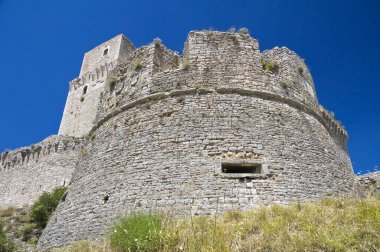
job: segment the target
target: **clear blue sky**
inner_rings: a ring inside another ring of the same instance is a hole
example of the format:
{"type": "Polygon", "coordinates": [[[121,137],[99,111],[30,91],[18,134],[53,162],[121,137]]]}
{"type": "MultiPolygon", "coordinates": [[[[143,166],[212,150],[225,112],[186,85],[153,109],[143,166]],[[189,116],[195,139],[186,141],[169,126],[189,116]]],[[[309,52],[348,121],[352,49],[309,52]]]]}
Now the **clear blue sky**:
{"type": "Polygon", "coordinates": [[[75,0],[0,0],[0,104],[1,112],[0,135],[0,150],[11,149],[36,143],[58,131],[68,89],[68,82],[78,76],[83,55],[87,51],[118,34],[123,33],[137,46],[149,43],[156,37],[160,37],[165,45],[181,53],[188,31],[212,28],[223,31],[233,26],[237,28],[247,27],[253,37],[259,39],[261,51],[277,46],[286,46],[296,52],[305,59],[313,75],[320,103],[328,109],[335,112],[336,118],[342,121],[348,131],[350,137],[348,146],[355,172],[373,170],[380,165],[380,3],[376,0],[339,1],[305,0],[246,1],[232,0],[207,1],[203,0],[182,1],[176,0],[171,1],[75,0]]]}

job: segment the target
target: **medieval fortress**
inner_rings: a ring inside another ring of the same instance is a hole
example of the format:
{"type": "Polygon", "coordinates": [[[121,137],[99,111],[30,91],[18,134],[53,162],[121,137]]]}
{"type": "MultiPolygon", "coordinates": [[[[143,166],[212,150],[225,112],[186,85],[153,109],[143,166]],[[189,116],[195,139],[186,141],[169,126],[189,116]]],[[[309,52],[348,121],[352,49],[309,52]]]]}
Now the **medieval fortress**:
{"type": "Polygon", "coordinates": [[[286,204],[296,201],[310,201],[332,196],[352,197],[375,191],[379,186],[379,173],[360,180],[354,174],[347,148],[347,132],[332,114],[319,105],[312,77],[303,60],[294,52],[284,47],[260,52],[258,41],[249,35],[245,28],[236,32],[190,31],[181,55],[168,49],[157,39],[147,46],[137,48],[124,36],[120,35],[98,46],[85,54],[79,77],[70,82],[68,95],[58,135],[51,136],[37,144],[2,153],[0,157],[0,206],[32,204],[43,191],[51,191],[55,186],[66,185],[68,189],[38,243],[39,248],[58,246],[76,240],[98,240],[106,232],[108,225],[118,217],[135,211],[169,210],[179,215],[197,215],[218,213],[231,209],[246,209],[275,203],[286,204]]]}

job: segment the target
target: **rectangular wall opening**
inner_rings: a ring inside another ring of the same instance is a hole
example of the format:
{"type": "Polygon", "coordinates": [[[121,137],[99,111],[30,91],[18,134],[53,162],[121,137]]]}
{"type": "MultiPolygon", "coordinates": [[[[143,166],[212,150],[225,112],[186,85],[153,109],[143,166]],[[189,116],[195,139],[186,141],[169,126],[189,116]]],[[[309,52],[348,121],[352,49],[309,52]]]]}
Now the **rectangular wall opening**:
{"type": "Polygon", "coordinates": [[[222,172],[225,173],[244,173],[261,174],[261,166],[260,164],[246,163],[223,163],[221,164],[222,172]]]}

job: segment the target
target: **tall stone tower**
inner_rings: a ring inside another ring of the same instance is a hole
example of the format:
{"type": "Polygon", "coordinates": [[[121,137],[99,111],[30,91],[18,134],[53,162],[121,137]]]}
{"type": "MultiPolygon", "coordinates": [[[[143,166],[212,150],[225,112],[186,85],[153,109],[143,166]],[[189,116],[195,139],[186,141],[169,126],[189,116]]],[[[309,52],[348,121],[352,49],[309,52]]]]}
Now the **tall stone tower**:
{"type": "Polygon", "coordinates": [[[71,81],[69,87],[69,91],[59,131],[59,135],[64,135],[78,137],[86,136],[93,126],[96,115],[97,107],[108,73],[115,67],[117,63],[127,58],[135,48],[133,44],[123,35],[118,35],[88,52],[84,56],[84,57],[79,77],[71,81]]]}

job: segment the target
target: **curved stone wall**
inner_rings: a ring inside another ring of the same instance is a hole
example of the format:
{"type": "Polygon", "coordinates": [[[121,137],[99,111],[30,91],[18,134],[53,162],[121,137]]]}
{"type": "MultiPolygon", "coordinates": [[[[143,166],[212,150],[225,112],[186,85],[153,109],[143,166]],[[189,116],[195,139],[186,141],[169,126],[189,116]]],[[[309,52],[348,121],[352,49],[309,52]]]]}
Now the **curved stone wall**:
{"type": "Polygon", "coordinates": [[[135,211],[168,210],[178,215],[194,215],[219,213],[231,209],[244,209],[276,203],[287,204],[294,201],[308,201],[331,196],[348,196],[357,195],[359,189],[346,148],[347,134],[342,125],[326,110],[318,102],[312,77],[305,63],[298,55],[286,48],[276,48],[260,53],[258,42],[246,33],[205,31],[190,32],[184,47],[183,57],[163,46],[159,40],[135,50],[109,73],[97,107],[97,114],[94,126],[87,137],[88,141],[74,172],[72,182],[67,193],[40,239],[38,247],[42,248],[61,245],[76,240],[89,239],[93,240],[100,239],[112,222],[118,217],[135,211]],[[270,70],[265,66],[269,63],[276,67],[270,70]]]}
{"type": "Polygon", "coordinates": [[[351,196],[355,190],[355,179],[348,154],[344,148],[337,144],[319,112],[302,103],[261,92],[244,92],[238,89],[204,89],[200,88],[155,95],[125,104],[98,122],[98,126],[92,130],[86,153],[80,161],[74,173],[72,182],[67,195],[48,225],[39,241],[39,248],[61,245],[75,240],[90,239],[100,239],[114,219],[129,212],[166,209],[182,215],[214,214],[231,209],[245,209],[275,203],[285,204],[295,201],[308,201],[330,196],[351,196]],[[222,162],[254,163],[260,165],[262,172],[252,176],[224,173],[221,167],[222,162]]]}
{"type": "Polygon", "coordinates": [[[198,31],[189,33],[185,46],[181,64],[175,64],[179,59],[178,54],[169,50],[159,43],[155,43],[137,49],[123,64],[119,64],[114,71],[113,85],[109,85],[104,91],[98,110],[98,120],[119,107],[131,102],[156,93],[200,87],[212,90],[225,87],[232,87],[271,93],[279,95],[306,105],[318,111],[318,102],[315,94],[313,80],[307,67],[301,58],[293,52],[286,48],[277,48],[260,53],[258,42],[247,34],[209,31],[198,31]],[[263,69],[263,60],[272,61],[279,65],[279,72],[271,72],[263,69]],[[141,63],[141,68],[135,69],[136,62],[141,63]],[[188,67],[183,67],[185,61],[188,67]]]}

